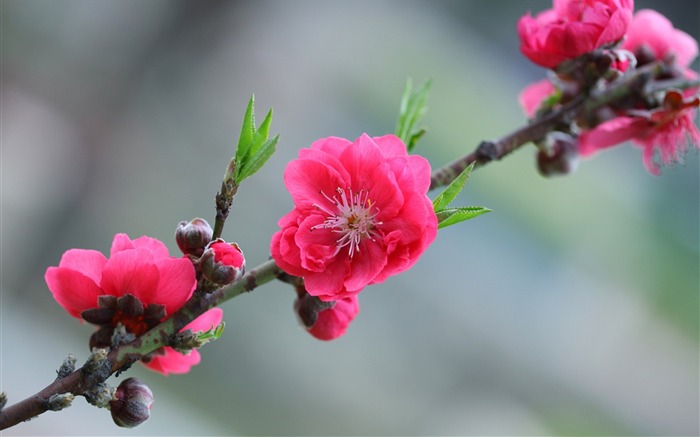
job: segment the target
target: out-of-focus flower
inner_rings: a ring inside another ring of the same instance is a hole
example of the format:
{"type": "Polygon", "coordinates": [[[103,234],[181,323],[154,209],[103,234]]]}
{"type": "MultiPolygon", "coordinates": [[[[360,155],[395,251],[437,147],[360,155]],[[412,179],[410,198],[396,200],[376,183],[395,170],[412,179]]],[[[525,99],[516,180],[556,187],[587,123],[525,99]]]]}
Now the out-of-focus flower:
{"type": "Polygon", "coordinates": [[[552,9],[546,10],[533,17],[529,13],[519,19],[517,29],[521,42],[521,52],[535,63],[547,68],[554,68],[564,61],[576,58],[592,51],[606,44],[616,42],[624,36],[632,17],[633,7],[633,0],[554,0],[552,9]]]}
{"type": "MultiPolygon", "coordinates": [[[[697,87],[682,92],[668,91],[661,107],[650,110],[634,109],[601,124],[589,131],[584,131],[579,139],[580,145],[579,150],[582,156],[590,156],[598,151],[630,140],[643,149],[643,161],[650,174],[658,175],[660,170],[654,159],[657,151],[662,164],[668,165],[681,160],[689,145],[700,148],[700,132],[694,120],[700,98],[697,93],[697,87]]],[[[686,33],[673,27],[670,21],[656,11],[650,10],[640,10],[635,14],[622,47],[633,52],[641,65],[657,60],[673,60],[680,69],[683,76],[689,79],[697,78],[697,73],[687,68],[698,54],[698,42],[686,33]]]]}
{"type": "Polygon", "coordinates": [[[300,150],[299,158],[289,163],[285,171],[284,180],[294,202],[294,209],[279,220],[280,231],[274,234],[271,243],[271,253],[280,268],[291,275],[303,277],[308,293],[325,301],[337,300],[358,294],[366,285],[384,281],[387,277],[410,268],[437,235],[437,220],[430,200],[426,195],[430,182],[430,166],[426,158],[407,154],[406,147],[400,139],[393,135],[371,138],[364,134],[353,142],[342,138],[330,137],[316,141],[307,149],[300,150]]]}
{"type": "MultiPolygon", "coordinates": [[[[630,140],[643,149],[643,162],[650,173],[657,175],[661,172],[654,158],[657,154],[662,164],[668,165],[681,160],[689,145],[700,148],[700,132],[694,120],[698,103],[698,88],[688,88],[682,92],[668,91],[660,107],[649,108],[647,101],[631,101],[626,108],[605,107],[600,110],[598,125],[591,129],[584,128],[578,138],[580,156],[588,157],[599,151],[630,140]]],[[[634,15],[622,46],[627,52],[619,51],[618,54],[633,52],[638,67],[659,60],[673,63],[677,69],[662,79],[677,78],[696,79],[699,75],[688,67],[698,54],[698,42],[685,32],[674,28],[670,21],[654,10],[640,10],[634,15]]],[[[547,98],[558,90],[549,80],[542,80],[526,87],[519,96],[520,103],[528,117],[532,117],[547,98]]],[[[631,65],[623,57],[613,64],[617,70],[624,71],[631,65]]]]}
{"type": "Polygon", "coordinates": [[[146,384],[135,378],[128,378],[120,383],[114,395],[114,399],[109,404],[110,411],[115,424],[121,427],[132,428],[141,424],[150,418],[150,412],[154,399],[152,391],[146,384]]]}
{"type": "Polygon", "coordinates": [[[529,119],[533,117],[544,100],[555,92],[557,90],[549,79],[543,79],[526,86],[519,95],[518,100],[525,113],[529,119]]]}
{"type": "Polygon", "coordinates": [[[216,284],[223,285],[228,284],[242,277],[245,272],[246,265],[244,256],[239,246],[235,243],[228,243],[221,239],[217,239],[209,244],[205,250],[200,260],[200,266],[205,277],[216,284]]]}
{"type": "Polygon", "coordinates": [[[673,27],[672,23],[665,17],[654,10],[645,9],[636,12],[628,29],[626,38],[621,47],[630,51],[637,57],[639,66],[654,60],[668,60],[672,57],[679,66],[685,69],[686,73],[690,72],[690,79],[698,75],[687,68],[698,54],[698,42],[687,33],[673,27]]]}
{"type": "Polygon", "coordinates": [[[349,325],[359,312],[359,304],[357,296],[346,297],[336,301],[324,302],[313,296],[305,294],[295,301],[294,308],[299,320],[304,328],[313,336],[318,339],[326,341],[332,340],[344,335],[349,325]]]}
{"type": "MultiPolygon", "coordinates": [[[[72,316],[101,327],[90,339],[90,347],[112,347],[117,326],[123,327],[128,338],[136,338],[181,308],[191,296],[196,286],[195,271],[190,259],[170,257],[167,247],[159,240],[145,236],[132,240],[125,234],[116,234],[113,240],[109,259],[96,250],[72,249],[64,253],[57,267],[48,267],[45,276],[46,282],[56,301],[72,316]]],[[[173,351],[169,359],[177,361],[179,355],[173,351]]],[[[208,321],[210,316],[205,313],[199,318],[208,321]]],[[[163,354],[162,349],[149,355],[163,354]]],[[[146,356],[144,362],[152,357],[146,356]]]]}
{"type": "Polygon", "coordinates": [[[671,91],[666,94],[663,108],[644,112],[643,116],[628,117],[628,116],[617,117],[601,124],[592,130],[583,132],[579,139],[579,151],[582,156],[589,156],[600,150],[631,140],[643,149],[643,161],[646,168],[650,173],[656,175],[660,174],[659,166],[655,163],[654,158],[657,151],[663,164],[668,165],[681,160],[687,149],[689,143],[696,148],[700,147],[700,132],[694,121],[696,108],[700,105],[700,97],[696,96],[684,99],[680,92],[671,91]]]}

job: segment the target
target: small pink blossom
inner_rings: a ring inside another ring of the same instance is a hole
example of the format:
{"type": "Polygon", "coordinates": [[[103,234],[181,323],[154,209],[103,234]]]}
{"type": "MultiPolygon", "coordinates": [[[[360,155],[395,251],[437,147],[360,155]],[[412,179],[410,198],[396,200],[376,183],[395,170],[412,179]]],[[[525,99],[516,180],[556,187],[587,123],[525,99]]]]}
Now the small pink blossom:
{"type": "MultiPolygon", "coordinates": [[[[176,351],[170,347],[163,347],[159,354],[155,354],[151,360],[143,364],[148,368],[166,375],[171,374],[181,374],[189,372],[190,368],[198,364],[201,360],[201,355],[196,349],[192,350],[188,355],[183,354],[176,351]]],[[[183,328],[181,332],[189,329],[195,332],[207,331],[221,324],[223,317],[223,310],[219,308],[213,308],[204,313],[183,328]]]]}
{"type": "Polygon", "coordinates": [[[366,285],[384,281],[387,277],[410,268],[437,235],[437,219],[431,202],[426,194],[430,184],[430,166],[426,158],[407,154],[406,147],[400,139],[393,135],[371,138],[364,134],[353,142],[342,138],[332,137],[321,139],[313,143],[310,148],[300,150],[299,158],[289,163],[284,174],[285,184],[294,202],[294,209],[279,220],[280,231],[273,235],[270,252],[280,268],[291,275],[303,277],[308,293],[325,301],[337,300],[358,294],[366,285]]]}
{"type": "Polygon", "coordinates": [[[624,36],[632,17],[633,0],[554,0],[553,8],[542,12],[535,17],[528,14],[520,18],[517,29],[521,42],[521,52],[535,63],[547,68],[554,68],[564,61],[576,58],[592,51],[606,44],[616,42],[624,36]]]}
{"type": "Polygon", "coordinates": [[[536,113],[542,102],[556,91],[556,89],[550,80],[544,79],[526,86],[519,95],[519,102],[528,118],[532,118],[536,113]]]}
{"type": "Polygon", "coordinates": [[[159,240],[145,236],[132,240],[125,234],[116,234],[113,240],[109,259],[96,250],[72,249],[64,253],[57,267],[49,267],[44,277],[55,300],[72,316],[101,326],[91,339],[91,346],[107,347],[117,323],[123,325],[129,334],[139,336],[181,308],[191,296],[196,286],[195,271],[190,259],[170,257],[167,247],[159,240]]]}
{"type": "Polygon", "coordinates": [[[245,258],[241,249],[236,243],[229,243],[221,239],[217,239],[209,243],[205,249],[200,259],[200,266],[205,277],[216,284],[224,285],[232,282],[240,278],[244,275],[246,266],[245,258]]]}
{"type": "Polygon", "coordinates": [[[308,332],[313,336],[321,340],[332,340],[344,335],[350,323],[359,312],[359,305],[357,296],[351,296],[336,301],[333,307],[323,310],[318,314],[318,318],[312,327],[308,328],[308,332]]]}

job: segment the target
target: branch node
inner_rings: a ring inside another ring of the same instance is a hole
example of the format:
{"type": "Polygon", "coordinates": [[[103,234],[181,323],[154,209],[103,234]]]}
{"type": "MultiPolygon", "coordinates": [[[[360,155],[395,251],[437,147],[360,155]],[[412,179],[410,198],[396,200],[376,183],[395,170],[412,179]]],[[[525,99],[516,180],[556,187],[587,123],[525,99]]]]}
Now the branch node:
{"type": "Polygon", "coordinates": [[[64,359],[64,361],[60,367],[57,371],[57,380],[64,378],[75,371],[75,365],[77,360],[75,356],[71,353],[64,359]]]}
{"type": "Polygon", "coordinates": [[[495,142],[491,141],[482,141],[479,145],[476,150],[477,160],[480,162],[489,162],[498,159],[499,155],[498,148],[495,142]]]}
{"type": "Polygon", "coordinates": [[[67,393],[55,394],[51,395],[46,403],[46,409],[50,411],[59,411],[70,406],[75,397],[72,393],[68,392],[67,393]]]}
{"type": "Polygon", "coordinates": [[[116,388],[110,386],[105,383],[100,383],[85,391],[83,394],[87,402],[99,408],[109,408],[110,402],[115,399],[116,388]]]}

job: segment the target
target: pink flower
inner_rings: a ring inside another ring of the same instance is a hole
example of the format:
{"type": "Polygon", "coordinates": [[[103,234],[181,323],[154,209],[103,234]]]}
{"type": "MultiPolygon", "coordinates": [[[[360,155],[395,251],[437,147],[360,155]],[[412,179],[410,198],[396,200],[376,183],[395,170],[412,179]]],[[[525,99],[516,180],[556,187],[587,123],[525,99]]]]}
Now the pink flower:
{"type": "Polygon", "coordinates": [[[303,277],[308,293],[325,301],[337,300],[358,294],[366,285],[384,281],[387,277],[410,268],[437,235],[437,221],[431,201],[426,195],[430,182],[430,164],[423,157],[407,154],[406,147],[397,136],[389,135],[371,138],[364,134],[353,142],[342,138],[332,137],[318,140],[307,149],[300,150],[299,158],[289,163],[284,174],[285,184],[294,202],[294,209],[279,220],[280,231],[273,235],[270,252],[280,268],[291,275],[303,277]]]}
{"type": "Polygon", "coordinates": [[[687,150],[688,142],[696,148],[700,147],[700,132],[695,124],[695,110],[700,104],[700,97],[685,99],[679,92],[668,92],[664,103],[664,107],[646,112],[644,116],[618,117],[603,123],[589,131],[584,132],[579,138],[579,151],[582,156],[589,156],[600,150],[631,140],[643,149],[643,162],[648,172],[654,175],[660,175],[660,169],[654,161],[655,151],[659,153],[662,163],[668,165],[681,160],[683,155],[687,150]]]}
{"type": "Polygon", "coordinates": [[[535,63],[547,68],[554,68],[564,61],[576,58],[586,53],[591,52],[605,44],[612,43],[623,37],[632,18],[633,0],[554,0],[552,9],[544,11],[533,18],[529,13],[519,20],[517,29],[521,42],[521,52],[535,63]]]}
{"type": "Polygon", "coordinates": [[[544,100],[554,93],[556,89],[550,80],[544,79],[526,86],[519,95],[519,102],[524,111],[529,118],[533,117],[544,100]]]}
{"type": "Polygon", "coordinates": [[[166,246],[158,240],[145,236],[132,240],[125,234],[116,234],[113,240],[109,259],[96,250],[72,249],[63,254],[58,267],[48,267],[45,276],[46,282],[56,301],[72,316],[100,326],[99,330],[91,336],[90,347],[103,347],[110,346],[115,327],[119,323],[124,326],[128,334],[139,336],[181,308],[190,297],[196,286],[195,271],[190,259],[170,257],[166,246]]]}
{"type": "Polygon", "coordinates": [[[331,308],[325,309],[319,312],[317,320],[311,327],[307,328],[308,332],[313,336],[318,339],[327,341],[335,339],[345,334],[348,327],[351,322],[359,312],[359,303],[356,295],[338,300],[331,308]]]}
{"type": "MultiPolygon", "coordinates": [[[[158,354],[154,354],[150,361],[144,363],[145,366],[155,371],[165,374],[181,374],[189,372],[190,368],[198,364],[201,360],[201,354],[196,350],[192,350],[188,355],[182,354],[169,347],[163,347],[158,354]]],[[[214,308],[207,311],[184,327],[181,332],[189,329],[194,332],[207,331],[217,326],[222,322],[223,316],[223,310],[219,308],[214,308]]]]}

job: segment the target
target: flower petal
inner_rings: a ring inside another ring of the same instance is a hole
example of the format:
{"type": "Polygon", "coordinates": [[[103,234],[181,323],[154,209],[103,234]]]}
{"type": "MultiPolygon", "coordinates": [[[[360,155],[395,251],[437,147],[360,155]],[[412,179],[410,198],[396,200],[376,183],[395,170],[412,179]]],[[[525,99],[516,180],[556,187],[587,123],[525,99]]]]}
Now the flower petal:
{"type": "Polygon", "coordinates": [[[579,153],[584,157],[589,156],[600,150],[611,147],[629,140],[637,136],[645,136],[650,126],[649,121],[643,118],[629,117],[618,117],[600,124],[592,130],[583,132],[579,138],[579,153]]]}
{"type": "Polygon", "coordinates": [[[45,274],[45,280],[55,300],[73,317],[80,318],[80,313],[85,310],[97,307],[98,305],[97,299],[99,295],[104,294],[94,281],[93,279],[80,272],[68,268],[60,267],[49,267],[45,274]]]}
{"type": "Polygon", "coordinates": [[[149,250],[153,255],[156,260],[170,257],[167,246],[162,242],[154,238],[146,236],[142,236],[132,241],[134,248],[143,248],[149,250]]]}
{"type": "Polygon", "coordinates": [[[63,254],[59,263],[59,267],[74,270],[92,279],[96,285],[100,283],[103,268],[107,261],[107,259],[101,252],[93,250],[77,249],[70,249],[63,254]]]}
{"type": "Polygon", "coordinates": [[[320,214],[314,213],[303,219],[294,237],[294,244],[299,248],[299,252],[301,267],[310,271],[323,271],[328,263],[333,260],[337,252],[337,234],[330,229],[326,228],[319,228],[313,229],[313,227],[324,223],[324,217],[320,214]]]}
{"type": "Polygon", "coordinates": [[[164,355],[157,355],[151,359],[151,361],[147,363],[142,363],[148,368],[165,375],[174,374],[181,374],[188,373],[192,367],[198,364],[201,360],[201,354],[196,350],[192,350],[189,355],[184,355],[169,347],[164,347],[163,349],[164,355]]]}
{"type": "Polygon", "coordinates": [[[195,271],[192,263],[188,258],[172,258],[156,260],[155,264],[159,273],[159,278],[157,288],[155,293],[151,298],[153,302],[164,305],[168,316],[180,309],[191,296],[197,284],[195,271]]]}
{"type": "Polygon", "coordinates": [[[315,296],[324,301],[331,301],[358,293],[362,290],[357,290],[353,293],[349,293],[344,288],[343,284],[348,272],[348,264],[345,259],[336,259],[334,263],[328,265],[326,269],[320,272],[311,272],[304,276],[306,290],[310,295],[315,296]]]}
{"type": "Polygon", "coordinates": [[[134,246],[131,240],[127,235],[123,233],[119,233],[114,236],[110,252],[110,257],[114,256],[117,253],[126,250],[134,249],[134,246]]]}
{"type": "Polygon", "coordinates": [[[371,283],[378,273],[382,271],[387,263],[387,254],[381,245],[369,239],[365,239],[359,246],[359,250],[355,252],[350,262],[351,267],[351,271],[345,280],[343,284],[345,288],[348,292],[358,292],[364,288],[367,284],[371,283]]]}
{"type": "Polygon", "coordinates": [[[222,323],[223,317],[223,310],[220,308],[212,308],[193,320],[193,321],[184,327],[183,330],[191,329],[194,332],[206,331],[211,329],[217,326],[222,323]]]}
{"type": "Polygon", "coordinates": [[[316,208],[314,205],[324,205],[329,202],[324,195],[332,197],[336,192],[337,188],[349,185],[349,180],[333,168],[324,163],[317,160],[303,159],[297,159],[289,163],[285,169],[284,178],[285,185],[287,189],[291,194],[295,205],[299,208],[311,209],[316,208]]]}
{"type": "Polygon", "coordinates": [[[100,284],[105,293],[119,297],[128,294],[132,294],[146,306],[153,303],[158,304],[165,304],[155,299],[160,274],[154,262],[152,253],[146,249],[122,250],[114,254],[108,261],[103,270],[102,280],[100,284]]]}

